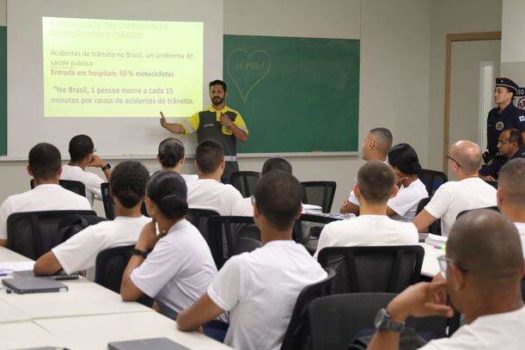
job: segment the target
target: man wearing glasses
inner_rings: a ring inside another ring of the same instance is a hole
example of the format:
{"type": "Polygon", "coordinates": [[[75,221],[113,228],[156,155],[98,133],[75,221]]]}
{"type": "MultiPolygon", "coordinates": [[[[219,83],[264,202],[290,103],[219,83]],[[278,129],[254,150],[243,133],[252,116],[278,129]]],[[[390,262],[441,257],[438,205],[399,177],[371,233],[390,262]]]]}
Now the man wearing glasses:
{"type": "Polygon", "coordinates": [[[459,181],[449,181],[440,186],[428,204],[415,218],[413,222],[417,227],[419,232],[427,232],[428,226],[438,219],[441,219],[441,225],[442,235],[447,236],[458,214],[465,210],[496,206],[496,189],[478,177],[478,171],[481,165],[481,149],[476,143],[466,140],[460,140],[452,145],[447,156],[448,160],[448,165],[454,175],[459,181]]]}
{"type": "Polygon", "coordinates": [[[486,181],[497,181],[499,172],[501,168],[508,160],[516,158],[521,158],[525,157],[525,151],[523,148],[522,140],[520,131],[516,129],[507,129],[502,131],[498,138],[497,146],[498,150],[498,154],[489,164],[482,166],[479,172],[480,177],[486,181]]]}
{"type": "Polygon", "coordinates": [[[431,341],[421,348],[425,350],[453,349],[470,349],[483,350],[503,348],[509,350],[523,349],[525,342],[525,313],[520,288],[520,282],[524,274],[524,262],[519,235],[514,224],[494,210],[480,209],[462,215],[452,227],[446,246],[446,255],[439,258],[439,264],[446,281],[416,284],[408,288],[392,300],[385,309],[379,310],[375,323],[377,331],[368,347],[369,350],[387,350],[398,349],[400,334],[408,317],[446,316],[450,318],[453,314],[453,308],[445,303],[447,294],[453,306],[464,315],[465,324],[450,337],[431,341]]]}

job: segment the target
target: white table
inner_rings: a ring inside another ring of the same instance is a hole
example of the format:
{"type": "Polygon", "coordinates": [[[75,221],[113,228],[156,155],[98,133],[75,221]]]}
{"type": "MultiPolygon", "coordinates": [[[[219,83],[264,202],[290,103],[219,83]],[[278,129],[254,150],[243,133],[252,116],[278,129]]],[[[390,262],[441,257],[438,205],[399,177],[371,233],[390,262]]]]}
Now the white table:
{"type": "Polygon", "coordinates": [[[17,322],[26,321],[31,321],[31,316],[21,311],[7,303],[0,300],[0,324],[5,323],[17,322]]]}
{"type": "Polygon", "coordinates": [[[3,262],[10,262],[27,261],[31,261],[28,258],[2,246],[0,246],[0,263],[3,262]]]}
{"type": "Polygon", "coordinates": [[[33,322],[16,322],[10,323],[0,324],[0,349],[18,349],[31,348],[45,346],[57,346],[61,343],[57,337],[33,322]]]}
{"type": "Polygon", "coordinates": [[[418,244],[423,247],[425,251],[425,254],[422,266],[421,274],[428,277],[434,277],[440,270],[439,265],[437,259],[440,256],[445,254],[444,248],[440,247],[441,248],[424,243],[418,244]]]}

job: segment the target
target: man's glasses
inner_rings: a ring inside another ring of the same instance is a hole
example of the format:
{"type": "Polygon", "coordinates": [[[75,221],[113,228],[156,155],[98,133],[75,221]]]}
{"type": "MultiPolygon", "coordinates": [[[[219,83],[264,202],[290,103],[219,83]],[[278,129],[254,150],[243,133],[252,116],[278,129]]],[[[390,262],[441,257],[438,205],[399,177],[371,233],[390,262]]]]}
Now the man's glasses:
{"type": "Polygon", "coordinates": [[[464,272],[468,271],[466,270],[468,269],[463,268],[456,263],[453,259],[448,258],[444,255],[442,255],[437,258],[440,269],[444,276],[446,276],[447,271],[449,263],[454,265],[458,268],[464,272]]]}
{"type": "Polygon", "coordinates": [[[448,154],[447,153],[446,158],[457,164],[457,166],[461,168],[461,164],[456,160],[448,154]]]}

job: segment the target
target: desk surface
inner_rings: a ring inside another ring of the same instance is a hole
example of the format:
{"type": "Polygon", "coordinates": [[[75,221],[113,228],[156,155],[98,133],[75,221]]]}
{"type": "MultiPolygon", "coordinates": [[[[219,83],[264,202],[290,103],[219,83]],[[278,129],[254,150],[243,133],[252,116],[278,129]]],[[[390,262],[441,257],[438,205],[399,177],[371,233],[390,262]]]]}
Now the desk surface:
{"type": "Polygon", "coordinates": [[[57,337],[33,322],[16,322],[10,323],[0,324],[0,349],[24,349],[45,346],[57,346],[61,343],[57,337]]]}
{"type": "Polygon", "coordinates": [[[421,274],[428,277],[434,277],[440,270],[439,265],[437,259],[440,256],[445,254],[445,250],[442,248],[438,248],[434,246],[424,243],[419,244],[425,249],[425,254],[422,267],[421,274]]]}
{"type": "Polygon", "coordinates": [[[26,261],[30,261],[30,259],[21,255],[2,246],[0,246],[0,263],[5,262],[15,262],[26,261]]]}

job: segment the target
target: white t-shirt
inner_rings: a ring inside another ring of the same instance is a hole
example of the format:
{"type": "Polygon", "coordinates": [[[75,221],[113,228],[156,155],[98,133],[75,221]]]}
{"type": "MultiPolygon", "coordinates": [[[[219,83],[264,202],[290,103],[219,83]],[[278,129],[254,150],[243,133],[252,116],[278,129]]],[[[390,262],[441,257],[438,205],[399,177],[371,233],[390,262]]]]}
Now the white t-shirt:
{"type": "Polygon", "coordinates": [[[82,182],[85,186],[86,190],[86,197],[92,206],[94,198],[102,201],[101,188],[101,184],[105,182],[101,177],[93,173],[83,170],[78,166],[72,166],[65,163],[62,167],[62,171],[60,179],[65,180],[69,180],[82,182]]]}
{"type": "Polygon", "coordinates": [[[525,255],[525,223],[518,222],[514,222],[515,225],[520,235],[521,242],[522,246],[522,249],[524,253],[524,257],[525,255]]]}
{"type": "Polygon", "coordinates": [[[177,313],[190,306],[205,293],[217,272],[216,266],[207,243],[199,232],[192,224],[185,220],[181,220],[171,227],[167,234],[157,242],[154,248],[143,263],[132,272],[131,277],[132,282],[144,293],[153,298],[161,304],[177,313]]]}
{"type": "Polygon", "coordinates": [[[190,174],[180,174],[183,179],[184,179],[187,184],[190,182],[197,181],[198,179],[198,175],[190,174]]]}
{"type": "Polygon", "coordinates": [[[0,207],[0,239],[7,239],[7,219],[12,213],[25,212],[62,210],[92,210],[91,206],[86,198],[63,188],[59,185],[53,184],[42,184],[29,191],[10,196],[4,201],[0,207]]]}
{"type": "Polygon", "coordinates": [[[456,219],[457,215],[462,211],[487,207],[497,206],[496,193],[496,189],[477,177],[473,178],[467,178],[460,181],[450,181],[443,184],[439,187],[425,209],[429,214],[436,218],[441,218],[441,230],[443,236],[448,236],[451,228],[456,219]]]}
{"type": "Polygon", "coordinates": [[[497,314],[482,316],[478,318],[469,325],[464,325],[457,330],[450,338],[444,338],[432,341],[420,349],[423,350],[488,350],[498,349],[513,350],[520,350],[524,349],[525,339],[525,306],[520,309],[515,311],[497,314]]]}
{"type": "Polygon", "coordinates": [[[243,198],[235,203],[235,204],[232,210],[232,214],[230,215],[237,216],[245,216],[249,217],[253,216],[253,206],[251,200],[251,198],[247,197],[249,198],[243,198]]]}
{"type": "Polygon", "coordinates": [[[94,225],[90,226],[79,232],[65,242],[51,249],[65,272],[69,274],[78,271],[84,270],[95,266],[96,258],[97,254],[103,250],[108,248],[133,244],[136,242],[142,229],[151,219],[144,216],[136,217],[126,217],[120,216],[111,221],[104,221],[94,225]]]}
{"type": "Polygon", "coordinates": [[[252,350],[280,349],[282,342],[298,296],[305,286],[315,283],[325,278],[327,274],[318,263],[311,256],[304,247],[290,240],[270,241],[263,246],[249,253],[244,253],[230,258],[218,273],[213,282],[208,289],[208,295],[215,304],[225,311],[230,311],[229,326],[224,343],[236,349],[252,350]]]}
{"type": "Polygon", "coordinates": [[[397,213],[391,219],[407,222],[411,222],[416,215],[418,205],[421,200],[428,197],[428,193],[424,184],[419,179],[415,179],[408,187],[401,186],[398,191],[395,197],[389,199],[387,206],[397,213]]]}
{"type": "Polygon", "coordinates": [[[232,215],[234,205],[243,198],[239,191],[232,186],[224,184],[216,180],[210,179],[197,179],[199,180],[187,183],[188,189],[188,205],[192,208],[207,208],[215,210],[221,215],[227,216],[232,215]]]}
{"type": "Polygon", "coordinates": [[[419,237],[416,226],[411,223],[402,222],[394,220],[384,215],[361,215],[359,217],[333,222],[324,226],[319,239],[317,249],[314,255],[316,258],[321,250],[326,247],[363,246],[402,245],[417,245],[419,237]]]}

